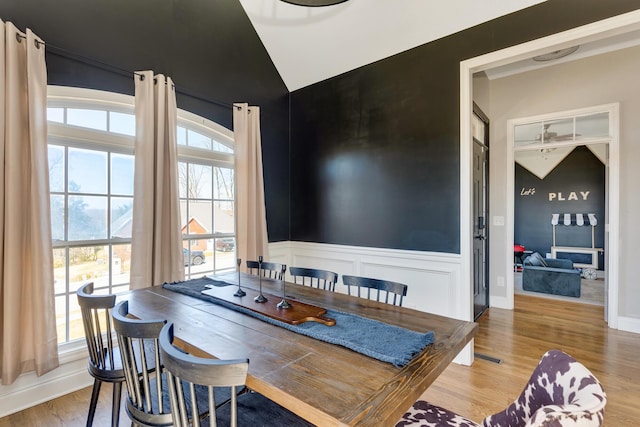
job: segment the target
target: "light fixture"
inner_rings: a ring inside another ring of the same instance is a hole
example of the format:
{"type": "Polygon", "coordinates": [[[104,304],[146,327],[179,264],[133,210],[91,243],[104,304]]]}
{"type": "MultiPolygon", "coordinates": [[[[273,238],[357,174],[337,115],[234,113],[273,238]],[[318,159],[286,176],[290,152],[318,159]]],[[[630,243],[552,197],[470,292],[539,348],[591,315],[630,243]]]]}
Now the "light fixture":
{"type": "Polygon", "coordinates": [[[532,58],[534,61],[543,62],[550,61],[562,58],[571,54],[575,52],[580,46],[574,46],[568,48],[557,50],[549,53],[536,56],[532,58]]]}
{"type": "Polygon", "coordinates": [[[301,6],[313,7],[330,6],[345,2],[346,0],[280,0],[290,4],[301,6]]]}

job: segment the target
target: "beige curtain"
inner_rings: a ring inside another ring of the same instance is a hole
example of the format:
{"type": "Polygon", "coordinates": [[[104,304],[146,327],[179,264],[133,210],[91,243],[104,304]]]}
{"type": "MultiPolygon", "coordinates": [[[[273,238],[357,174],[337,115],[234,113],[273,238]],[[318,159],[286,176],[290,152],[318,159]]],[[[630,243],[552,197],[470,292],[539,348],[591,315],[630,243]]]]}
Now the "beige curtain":
{"type": "Polygon", "coordinates": [[[176,136],[177,110],[174,84],[171,79],[162,75],[154,76],[151,71],[143,71],[135,74],[135,105],[136,127],[135,153],[134,197],[132,231],[131,288],[136,289],[176,281],[184,280],[184,259],[182,249],[182,243],[178,185],[178,166],[176,136]]]}
{"type": "Polygon", "coordinates": [[[237,206],[236,214],[237,220],[237,229],[236,233],[237,245],[237,256],[243,260],[242,265],[246,266],[245,260],[257,260],[258,255],[263,255],[266,262],[269,258],[264,192],[260,127],[260,107],[250,107],[246,104],[234,104],[233,113],[234,138],[235,142],[235,168],[237,188],[236,194],[237,206]]]}
{"type": "Polygon", "coordinates": [[[28,29],[24,36],[12,23],[0,21],[0,170],[0,362],[2,384],[11,384],[22,373],[34,370],[39,376],[59,366],[54,297],[54,285],[49,198],[49,175],[48,170],[46,106],[47,80],[44,43],[28,29]]]}

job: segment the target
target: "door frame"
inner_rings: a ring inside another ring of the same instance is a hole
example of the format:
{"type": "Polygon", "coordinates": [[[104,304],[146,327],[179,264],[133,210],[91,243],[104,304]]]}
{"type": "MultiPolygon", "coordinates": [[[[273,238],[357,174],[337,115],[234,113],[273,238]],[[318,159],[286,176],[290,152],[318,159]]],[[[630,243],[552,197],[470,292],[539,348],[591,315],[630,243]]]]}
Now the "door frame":
{"type": "MultiPolygon", "coordinates": [[[[637,10],[538,39],[466,60],[460,63],[460,221],[461,291],[467,297],[460,300],[459,312],[468,314],[465,319],[473,319],[472,252],[472,232],[473,228],[472,207],[472,140],[471,123],[473,99],[473,74],[529,58],[536,55],[598,40],[640,29],[640,10],[637,10]]],[[[607,310],[609,327],[618,328],[619,287],[619,152],[616,146],[610,147],[609,194],[610,215],[608,227],[609,247],[609,289],[607,310]]],[[[507,237],[503,243],[505,249],[503,254],[504,270],[498,274],[513,282],[512,264],[513,253],[508,248],[509,233],[513,241],[513,212],[489,212],[490,216],[502,214],[507,237]]],[[[513,309],[513,299],[503,298],[501,302],[504,308],[513,309]]],[[[490,307],[496,303],[495,298],[490,298],[490,307]]],[[[510,167],[505,160],[504,167],[510,167]]]]}
{"type": "MultiPolygon", "coordinates": [[[[484,296],[484,309],[478,314],[476,314],[475,303],[475,294],[473,305],[473,319],[476,320],[490,307],[489,265],[490,255],[489,247],[490,249],[490,229],[488,220],[490,211],[489,206],[490,199],[489,164],[490,138],[490,119],[474,101],[472,113],[484,124],[484,130],[483,141],[480,141],[473,137],[472,148],[472,154],[474,149],[474,144],[480,144],[483,148],[485,159],[483,170],[483,188],[482,193],[484,209],[483,248],[483,260],[482,260],[484,296]]],[[[475,225],[472,231],[472,235],[475,235],[475,225]]],[[[474,271],[474,277],[476,272],[474,271]]]]}

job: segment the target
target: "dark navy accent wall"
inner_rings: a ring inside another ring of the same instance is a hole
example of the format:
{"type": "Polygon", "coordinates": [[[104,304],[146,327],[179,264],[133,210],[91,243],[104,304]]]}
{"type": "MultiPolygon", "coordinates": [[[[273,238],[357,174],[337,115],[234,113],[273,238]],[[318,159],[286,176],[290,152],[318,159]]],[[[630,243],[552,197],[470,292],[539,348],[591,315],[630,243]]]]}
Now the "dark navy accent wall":
{"type": "Polygon", "coordinates": [[[288,91],[238,0],[110,0],[106,1],[66,0],[47,1],[37,0],[21,0],[0,2],[0,19],[12,22],[21,29],[30,28],[52,46],[47,49],[48,84],[91,88],[134,95],[133,75],[120,70],[150,70],[170,76],[176,84],[178,107],[198,114],[232,129],[232,111],[230,105],[234,102],[247,102],[261,107],[262,138],[269,241],[289,240],[289,164],[288,91]],[[96,64],[96,60],[107,65],[96,64]]]}
{"type": "Polygon", "coordinates": [[[294,92],[291,96],[291,240],[454,253],[460,253],[459,138],[459,61],[639,8],[637,1],[549,0],[543,3],[452,35],[294,92]]]}
{"type": "MultiPolygon", "coordinates": [[[[269,241],[292,240],[459,253],[459,61],[639,8],[637,0],[550,0],[314,85],[289,94],[238,0],[8,0],[0,2],[0,19],[31,28],[49,44],[129,71],[150,69],[173,77],[179,92],[178,105],[231,128],[231,110],[206,100],[228,102],[245,101],[262,107],[262,138],[269,241]]],[[[133,80],[129,77],[50,52],[46,57],[50,83],[133,93],[133,80]]]]}
{"type": "Polygon", "coordinates": [[[458,132],[458,119],[456,115],[434,116],[429,106],[436,98],[441,108],[451,110],[457,108],[458,100],[447,93],[457,93],[457,82],[448,77],[456,72],[453,63],[432,72],[428,81],[421,82],[423,71],[432,60],[414,51],[295,92],[292,101],[292,191],[293,198],[292,239],[364,246],[457,251],[459,245],[455,231],[459,226],[458,179],[459,148],[450,137],[458,132]]]}
{"type": "MultiPolygon", "coordinates": [[[[587,148],[583,146],[575,149],[552,171],[542,180],[517,163],[515,169],[514,228],[514,241],[525,246],[526,250],[536,251],[544,255],[551,252],[553,238],[551,220],[553,213],[560,213],[560,224],[563,224],[563,213],[595,213],[598,223],[595,230],[595,247],[604,248],[605,198],[605,165],[587,148]],[[581,192],[589,192],[585,201],[581,192]]],[[[556,226],[556,246],[591,247],[591,228],[585,215],[584,220],[587,225],[581,226],[574,225],[569,226],[561,225],[556,226]]],[[[573,225],[575,223],[575,216],[571,215],[573,225]]]]}

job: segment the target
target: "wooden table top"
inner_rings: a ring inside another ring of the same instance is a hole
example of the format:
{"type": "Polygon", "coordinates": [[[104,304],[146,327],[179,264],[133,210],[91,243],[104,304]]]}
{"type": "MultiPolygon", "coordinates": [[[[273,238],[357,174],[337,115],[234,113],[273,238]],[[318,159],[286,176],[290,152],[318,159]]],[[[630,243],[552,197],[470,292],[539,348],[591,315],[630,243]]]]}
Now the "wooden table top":
{"type": "MultiPolygon", "coordinates": [[[[212,303],[157,287],[131,291],[127,297],[131,314],[143,319],[165,319],[175,324],[175,338],[184,349],[196,355],[227,359],[248,357],[250,361],[247,386],[319,426],[392,426],[449,364],[478,331],[476,324],[405,308],[303,286],[287,283],[286,294],[301,301],[327,308],[356,314],[420,332],[435,331],[435,342],[427,347],[402,369],[341,347],[298,334],[212,303]]],[[[262,279],[263,290],[274,295],[282,295],[281,281],[262,279]]],[[[242,275],[242,287],[257,288],[252,276],[242,275]]],[[[230,282],[237,283],[237,272],[215,277],[230,282]]]]}

